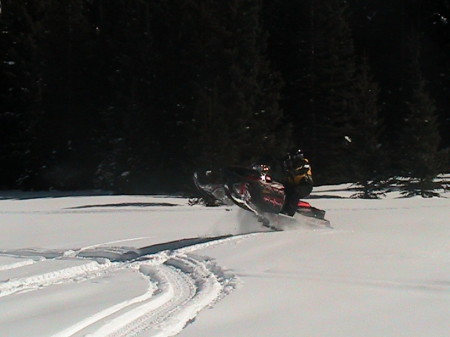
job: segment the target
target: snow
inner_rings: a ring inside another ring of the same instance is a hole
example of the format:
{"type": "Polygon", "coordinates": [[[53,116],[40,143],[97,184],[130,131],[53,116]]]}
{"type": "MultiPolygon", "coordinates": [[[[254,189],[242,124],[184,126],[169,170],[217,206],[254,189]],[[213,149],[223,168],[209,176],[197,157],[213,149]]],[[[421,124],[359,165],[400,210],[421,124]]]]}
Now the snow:
{"type": "Polygon", "coordinates": [[[231,206],[216,207],[190,206],[186,198],[165,196],[130,196],[95,193],[34,193],[6,192],[0,194],[0,336],[197,336],[288,336],[449,337],[450,287],[450,193],[444,193],[442,198],[402,198],[394,191],[381,200],[352,199],[353,190],[347,185],[317,187],[308,201],[317,207],[325,209],[333,228],[299,225],[284,231],[272,231],[262,226],[250,214],[231,206]]]}

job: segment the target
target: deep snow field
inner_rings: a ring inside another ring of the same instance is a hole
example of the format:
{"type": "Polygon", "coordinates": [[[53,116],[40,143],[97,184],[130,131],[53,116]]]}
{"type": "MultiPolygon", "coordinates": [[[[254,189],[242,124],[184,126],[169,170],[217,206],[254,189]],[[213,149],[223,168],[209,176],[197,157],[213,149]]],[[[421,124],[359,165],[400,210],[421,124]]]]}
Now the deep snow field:
{"type": "Polygon", "coordinates": [[[270,337],[278,336],[289,337],[449,337],[450,330],[450,192],[439,198],[402,198],[394,192],[379,200],[352,199],[349,185],[317,187],[308,201],[317,207],[325,209],[333,228],[307,226],[301,223],[284,231],[270,231],[244,211],[228,206],[209,208],[198,205],[190,207],[186,198],[159,196],[76,195],[0,192],[0,337],[65,336],[99,336],[270,337]]]}

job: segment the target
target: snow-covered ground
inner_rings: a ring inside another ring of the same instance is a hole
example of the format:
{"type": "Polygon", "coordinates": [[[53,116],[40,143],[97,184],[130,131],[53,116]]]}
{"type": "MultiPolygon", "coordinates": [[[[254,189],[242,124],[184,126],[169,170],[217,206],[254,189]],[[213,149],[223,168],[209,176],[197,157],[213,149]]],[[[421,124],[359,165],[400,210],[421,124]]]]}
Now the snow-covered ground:
{"type": "Polygon", "coordinates": [[[350,199],[352,192],[345,185],[317,187],[309,202],[326,211],[333,228],[301,226],[285,231],[272,232],[262,226],[250,215],[233,207],[209,208],[189,205],[185,198],[147,196],[71,195],[19,193],[0,193],[0,336],[171,336],[196,337],[200,336],[231,337],[267,336],[400,337],[449,337],[450,326],[450,193],[444,194],[447,198],[400,198],[393,193],[380,200],[350,199]]]}

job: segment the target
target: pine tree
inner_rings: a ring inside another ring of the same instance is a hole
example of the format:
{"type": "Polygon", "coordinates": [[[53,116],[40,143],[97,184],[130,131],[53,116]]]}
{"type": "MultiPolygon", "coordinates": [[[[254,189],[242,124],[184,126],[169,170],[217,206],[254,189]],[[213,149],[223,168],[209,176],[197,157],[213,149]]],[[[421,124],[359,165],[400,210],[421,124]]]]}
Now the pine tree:
{"type": "Polygon", "coordinates": [[[1,113],[3,130],[2,163],[3,177],[10,181],[4,183],[9,187],[27,187],[26,181],[30,182],[37,173],[42,164],[35,150],[40,141],[36,126],[42,121],[42,94],[44,86],[42,75],[40,60],[41,53],[38,46],[38,42],[44,32],[38,19],[44,11],[49,2],[44,1],[37,4],[33,4],[27,1],[13,1],[3,2],[1,16],[2,33],[0,37],[2,42],[1,57],[2,80],[1,101],[2,109],[1,113]]]}
{"type": "Polygon", "coordinates": [[[157,170],[158,154],[162,151],[158,137],[162,135],[157,131],[164,127],[154,115],[155,86],[154,82],[155,62],[150,5],[147,1],[119,1],[113,3],[109,1],[98,1],[95,7],[95,15],[93,19],[96,29],[97,51],[100,61],[99,70],[104,76],[104,87],[98,89],[104,96],[101,109],[101,120],[104,127],[98,130],[100,140],[100,160],[95,176],[95,182],[97,186],[125,192],[148,191],[152,188],[152,182],[159,178],[154,174],[157,170]]]}
{"type": "MultiPolygon", "coordinates": [[[[347,140],[351,132],[350,117],[354,90],[355,66],[355,55],[351,33],[347,21],[347,9],[345,1],[337,0],[310,0],[308,35],[309,43],[303,43],[309,57],[306,61],[308,65],[307,72],[303,75],[304,89],[307,104],[299,107],[294,124],[296,128],[303,127],[304,124],[308,125],[306,136],[310,139],[313,166],[315,166],[316,180],[322,183],[333,183],[347,181],[351,181],[352,177],[346,166],[350,154],[347,140]]],[[[299,59],[299,67],[304,67],[305,59],[299,59]]]]}
{"type": "Polygon", "coordinates": [[[9,87],[4,101],[11,104],[10,112],[16,117],[16,126],[21,127],[14,144],[20,144],[20,166],[16,166],[18,187],[39,189],[56,188],[77,188],[88,185],[91,171],[89,139],[90,121],[96,121],[91,105],[92,91],[87,80],[87,61],[91,55],[88,50],[89,28],[85,19],[85,2],[81,0],[72,1],[67,5],[55,0],[48,0],[36,2],[18,0],[4,3],[2,15],[8,23],[3,35],[10,42],[5,51],[11,61],[10,73],[5,77],[9,87]]]}
{"type": "Polygon", "coordinates": [[[426,82],[422,75],[420,67],[420,39],[419,35],[413,35],[410,41],[411,62],[410,69],[411,86],[410,95],[410,100],[405,102],[406,112],[399,137],[398,160],[402,175],[409,178],[403,185],[406,195],[413,195],[419,194],[424,197],[429,197],[438,194],[432,191],[440,185],[434,183],[434,178],[448,167],[448,150],[440,150],[440,136],[435,104],[427,88],[426,82]]]}
{"type": "Polygon", "coordinates": [[[437,195],[432,191],[440,185],[434,183],[434,178],[448,167],[448,151],[440,150],[440,138],[435,105],[428,92],[426,87],[426,83],[423,79],[415,83],[412,94],[411,101],[407,103],[408,107],[408,114],[405,116],[404,123],[400,136],[399,161],[403,175],[409,178],[407,182],[403,186],[407,195],[412,195],[419,194],[424,197],[437,195]]]}
{"type": "Polygon", "coordinates": [[[370,68],[366,57],[361,62],[357,74],[355,84],[355,91],[352,101],[351,134],[349,137],[349,147],[351,160],[348,163],[355,182],[362,186],[361,192],[356,195],[365,198],[375,198],[380,192],[381,186],[385,174],[384,171],[386,166],[385,151],[382,146],[381,134],[383,129],[379,112],[379,105],[378,101],[379,91],[378,85],[374,81],[370,73],[370,68]]]}
{"type": "Polygon", "coordinates": [[[41,183],[49,187],[61,189],[70,189],[87,188],[91,186],[91,176],[95,169],[96,157],[94,151],[94,138],[91,130],[98,122],[96,90],[99,86],[96,74],[92,69],[91,63],[95,56],[92,49],[93,39],[95,35],[95,28],[88,22],[89,8],[85,0],[76,0],[66,4],[57,0],[49,0],[43,16],[37,18],[44,31],[38,42],[40,54],[41,74],[44,85],[42,93],[42,104],[43,118],[38,130],[43,149],[36,148],[37,153],[41,158],[45,167],[40,174],[41,183]]]}
{"type": "Polygon", "coordinates": [[[0,1],[0,30],[3,34],[0,34],[0,77],[2,80],[0,82],[0,161],[2,164],[0,168],[0,188],[10,188],[14,187],[13,182],[18,178],[17,174],[20,170],[20,161],[19,140],[17,136],[20,132],[20,128],[19,124],[20,118],[20,113],[17,104],[17,98],[13,90],[15,75],[17,64],[13,54],[13,32],[11,32],[14,15],[8,6],[4,7],[0,1]]]}
{"type": "Polygon", "coordinates": [[[195,52],[198,58],[194,63],[196,76],[194,84],[196,98],[189,149],[195,164],[216,167],[235,164],[246,165],[264,153],[278,154],[288,145],[289,127],[282,127],[283,115],[278,103],[280,86],[280,79],[276,73],[272,71],[264,54],[266,46],[265,41],[267,37],[262,30],[260,20],[261,3],[257,1],[230,1],[223,3],[198,1],[195,5],[198,9],[193,19],[195,52]]]}

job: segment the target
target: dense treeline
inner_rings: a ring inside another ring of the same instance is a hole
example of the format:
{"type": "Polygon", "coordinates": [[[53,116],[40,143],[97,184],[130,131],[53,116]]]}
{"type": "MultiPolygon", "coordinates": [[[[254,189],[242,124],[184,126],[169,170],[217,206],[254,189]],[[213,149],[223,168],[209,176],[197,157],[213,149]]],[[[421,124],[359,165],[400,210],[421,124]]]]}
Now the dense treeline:
{"type": "Polygon", "coordinates": [[[103,188],[124,192],[188,191],[191,172],[197,168],[249,163],[262,154],[282,155],[293,146],[302,147],[312,162],[317,183],[361,182],[367,195],[389,177],[400,176],[416,178],[421,190],[433,188],[430,183],[437,173],[448,170],[448,152],[444,150],[450,145],[450,0],[400,0],[396,1],[324,0],[287,1],[283,0],[70,0],[2,0],[0,16],[0,159],[0,188],[43,189],[72,189],[103,188]]]}

